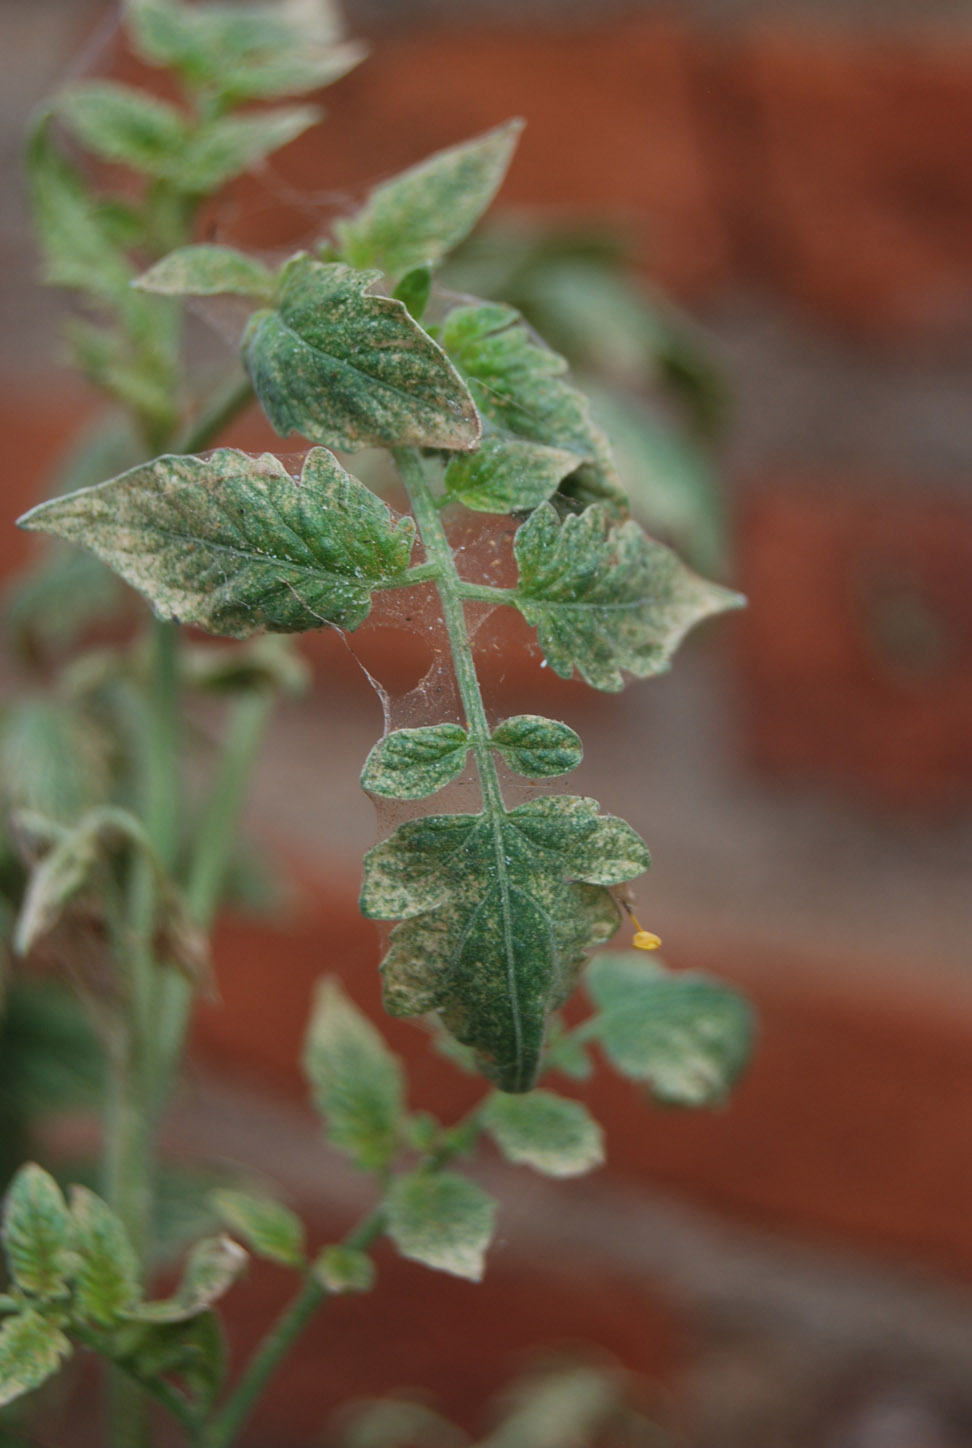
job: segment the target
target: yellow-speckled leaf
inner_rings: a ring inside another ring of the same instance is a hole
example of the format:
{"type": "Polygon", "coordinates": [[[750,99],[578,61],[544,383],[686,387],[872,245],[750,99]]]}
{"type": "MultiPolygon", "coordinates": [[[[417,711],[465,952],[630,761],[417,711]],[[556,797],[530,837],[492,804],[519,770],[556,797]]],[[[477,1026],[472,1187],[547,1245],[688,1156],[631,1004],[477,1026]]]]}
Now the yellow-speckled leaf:
{"type": "Polygon", "coordinates": [[[6,1322],[0,1330],[0,1408],[36,1388],[57,1372],[63,1359],[71,1354],[71,1344],[60,1329],[37,1312],[27,1310],[6,1322]]]}
{"type": "Polygon", "coordinates": [[[84,545],[146,596],[160,616],[194,624],[218,634],[242,638],[261,628],[286,634],[331,625],[353,630],[367,617],[373,588],[399,576],[407,568],[415,532],[412,519],[395,520],[386,505],[342,469],[330,453],[318,448],[308,454],[299,483],[272,454],[256,458],[224,448],[205,459],[177,456],[160,458],[106,483],[40,505],[20,520],[22,526],[84,545]]]}
{"type": "Polygon", "coordinates": [[[3,1219],[3,1242],[10,1273],[14,1281],[24,1292],[41,1299],[57,1298],[63,1295],[72,1264],[70,1249],[70,1216],[60,1188],[51,1176],[36,1164],[30,1163],[18,1170],[7,1196],[3,1219]]]}
{"type": "Polygon", "coordinates": [[[395,1178],[386,1199],[387,1232],[402,1255],[432,1268],[478,1282],[483,1274],[485,1253],[493,1234],[496,1203],[474,1183],[455,1172],[419,1172],[395,1178]]]}
{"type": "Polygon", "coordinates": [[[487,437],[476,453],[452,458],[444,475],[444,488],[455,499],[474,511],[501,514],[536,508],[556,492],[561,482],[579,467],[581,461],[575,453],[522,440],[487,437]]]}
{"type": "Polygon", "coordinates": [[[461,451],[477,446],[481,424],[469,391],[442,350],[416,323],[401,300],[369,293],[380,274],[316,261],[303,254],[291,260],[281,274],[275,307],[253,315],[244,342],[244,359],[263,409],[281,437],[296,432],[316,443],[352,450],[372,445],[394,447],[417,446],[461,451]]]}
{"type": "Polygon", "coordinates": [[[425,797],[439,790],[461,773],[470,746],[467,731],[458,724],[444,723],[411,729],[396,730],[377,743],[369,755],[361,776],[362,787],[369,792],[387,798],[416,799],[425,797]]]}
{"type": "Polygon", "coordinates": [[[258,297],[267,301],[272,295],[275,284],[274,274],[258,260],[230,247],[210,244],[199,244],[179,248],[168,254],[137,279],[139,289],[169,295],[204,295],[235,294],[258,297]]]}
{"type": "Polygon", "coordinates": [[[603,1134],[600,1127],[582,1103],[564,1098],[545,1090],[536,1090],[520,1096],[497,1093],[490,1098],[485,1109],[484,1120],[486,1128],[508,1160],[515,1164],[527,1165],[546,1175],[563,1178],[584,1174],[604,1161],[603,1134]]]}

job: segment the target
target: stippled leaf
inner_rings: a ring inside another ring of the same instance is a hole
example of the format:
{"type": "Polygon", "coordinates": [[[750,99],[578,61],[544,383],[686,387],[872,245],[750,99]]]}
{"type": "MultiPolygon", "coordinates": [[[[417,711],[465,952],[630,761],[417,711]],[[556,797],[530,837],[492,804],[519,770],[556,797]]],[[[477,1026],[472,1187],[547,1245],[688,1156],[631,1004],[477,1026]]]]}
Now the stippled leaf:
{"type": "Polygon", "coordinates": [[[376,744],[369,755],[361,776],[362,788],[383,797],[402,799],[417,799],[432,794],[462,773],[469,747],[467,731],[458,724],[444,723],[436,725],[394,731],[376,744]]]}
{"type": "Polygon", "coordinates": [[[211,1193],[210,1200],[221,1219],[246,1245],[257,1256],[291,1266],[298,1266],[304,1261],[305,1237],[303,1224],[298,1216],[283,1204],[268,1198],[228,1189],[211,1193]]]}
{"type": "Polygon", "coordinates": [[[721,1104],[749,1058],[754,1034],[753,1012],[745,999],[728,985],[703,975],[669,972],[638,952],[600,955],[591,965],[586,984],[599,1013],[584,1031],[598,1039],[611,1062],[626,1076],[651,1083],[652,1095],[665,1104],[698,1107],[721,1104]]]}
{"type": "Polygon", "coordinates": [[[335,232],[342,257],[357,268],[373,267],[396,279],[418,266],[440,262],[470,231],[492,201],[506,173],[523,125],[517,118],[478,137],[442,151],[374,189],[360,212],[351,219],[336,222],[335,232]]]}
{"type": "Polygon", "coordinates": [[[312,1085],[315,1105],[325,1120],[328,1139],[366,1170],[382,1170],[398,1150],[399,1131],[403,1115],[404,1081],[399,1059],[389,1051],[382,1037],[346,995],[338,982],[329,978],[320,985],[303,1052],[304,1071],[312,1085]]]}
{"type": "Polygon", "coordinates": [[[174,106],[133,87],[111,80],[91,80],[74,85],[59,98],[58,107],[60,116],[85,147],[103,160],[127,165],[154,177],[171,176],[177,158],[184,152],[189,138],[189,127],[185,116],[174,106]]]}
{"type": "Polygon", "coordinates": [[[397,1016],[439,1011],[446,1026],[460,1041],[475,1048],[481,1070],[503,1090],[523,1093],[532,1087],[538,1072],[547,1016],[568,997],[588,949],[611,938],[620,915],[608,888],[641,874],[650,860],[641,838],[620,819],[599,815],[595,800],[560,796],[533,800],[510,811],[427,817],[406,822],[367,855],[360,908],[370,918],[398,920],[383,967],[386,1008],[397,1016]]]}
{"type": "Polygon", "coordinates": [[[7,811],[29,810],[64,824],[74,823],[84,811],[106,799],[111,784],[111,743],[101,726],[81,709],[65,700],[49,697],[25,695],[11,702],[0,714],[0,788],[7,811]]]}
{"type": "Polygon", "coordinates": [[[401,1255],[435,1269],[474,1281],[482,1280],[484,1257],[494,1231],[495,1203],[482,1189],[457,1173],[420,1171],[398,1177],[393,1181],[386,1200],[387,1231],[401,1255]]]}
{"type": "Polygon", "coordinates": [[[70,1248],[70,1216],[60,1188],[51,1176],[36,1164],[30,1163],[18,1170],[7,1196],[3,1220],[3,1240],[8,1266],[14,1282],[25,1292],[40,1299],[56,1299],[66,1295],[66,1286],[73,1264],[70,1248]]]}
{"type": "Polygon", "coordinates": [[[76,1309],[86,1319],[100,1326],[111,1326],[125,1318],[139,1296],[138,1266],[136,1256],[122,1222],[103,1200],[84,1187],[74,1186],[71,1191],[71,1242],[78,1259],[74,1280],[76,1309]]]}
{"type": "Polygon", "coordinates": [[[529,778],[555,777],[571,771],[580,765],[583,755],[583,747],[579,736],[565,724],[536,715],[522,715],[506,719],[493,731],[491,742],[514,772],[529,778]]]}
{"type": "Polygon", "coordinates": [[[370,1257],[364,1252],[339,1244],[325,1247],[316,1258],[311,1269],[318,1281],[331,1293],[338,1294],[365,1292],[371,1290],[375,1280],[375,1267],[370,1257]]]}
{"type": "Polygon", "coordinates": [[[99,203],[91,196],[77,172],[59,150],[53,138],[53,117],[45,112],[36,123],[29,137],[26,159],[28,188],[34,223],[44,257],[46,280],[53,285],[88,290],[100,298],[115,301],[124,297],[135,271],[116,244],[99,203]]]}
{"type": "Polygon", "coordinates": [[[475,447],[480,435],[479,419],[470,393],[443,352],[410,316],[402,302],[367,292],[380,277],[376,271],[357,271],[340,264],[323,264],[303,255],[292,259],[282,271],[275,308],[254,314],[244,340],[244,358],[259,399],[271,423],[283,437],[295,431],[315,442],[352,450],[368,446],[417,446],[458,450],[475,447]]]}
{"type": "Polygon", "coordinates": [[[240,7],[224,4],[188,5],[167,0],[128,0],[126,15],[135,45],[142,57],[158,65],[171,66],[191,84],[214,90],[222,101],[232,104],[245,99],[270,98],[295,94],[329,85],[356,65],[365,53],[363,46],[341,41],[341,29],[336,15],[325,0],[277,0],[277,4],[240,7]]]}
{"type": "Polygon", "coordinates": [[[613,692],[624,686],[623,670],[642,678],[664,671],[676,647],[693,625],[706,617],[740,605],[741,597],[689,571],[671,550],[649,538],[635,522],[613,524],[606,508],[596,505],[560,523],[553,508],[547,505],[537,510],[517,532],[514,544],[520,579],[513,600],[529,624],[537,629],[539,642],[551,667],[562,677],[570,677],[575,668],[592,687],[613,692]]]}
{"type": "Polygon", "coordinates": [[[170,295],[214,295],[230,293],[256,297],[267,300],[272,296],[275,284],[275,274],[258,260],[232,248],[213,244],[199,244],[179,248],[168,254],[138,278],[137,284],[142,290],[170,295]]]}
{"type": "Polygon", "coordinates": [[[243,638],[261,627],[277,632],[298,632],[329,624],[354,630],[369,614],[371,590],[380,582],[397,577],[407,567],[415,531],[410,518],[395,523],[387,507],[320,448],[308,453],[299,485],[273,455],[255,458],[224,448],[207,458],[163,457],[111,481],[41,505],[20,519],[21,526],[83,544],[148,597],[158,614],[226,635],[243,638]]]}
{"type": "Polygon", "coordinates": [[[562,481],[580,466],[581,460],[575,453],[527,441],[487,437],[476,453],[453,458],[446,469],[444,483],[447,493],[473,511],[501,514],[533,509],[550,498],[557,490],[562,481]]]}
{"type": "Polygon", "coordinates": [[[625,513],[626,501],[606,437],[593,420],[585,397],[565,380],[566,360],[533,337],[514,308],[499,304],[479,303],[454,309],[445,320],[442,337],[443,346],[466,381],[482,416],[487,435],[518,438],[573,453],[583,460],[563,483],[561,490],[583,502],[605,500],[616,513],[625,513]]]}
{"type": "Polygon", "coordinates": [[[323,113],[316,106],[298,106],[257,114],[223,116],[201,128],[192,138],[169,179],[185,192],[202,196],[216,189],[284,146],[320,121],[323,113]]]}
{"type": "Polygon", "coordinates": [[[62,1360],[71,1354],[71,1344],[59,1328],[37,1312],[29,1310],[5,1322],[0,1332],[0,1408],[39,1386],[58,1371],[62,1360]]]}
{"type": "Polygon", "coordinates": [[[529,1166],[551,1177],[569,1177],[584,1174],[604,1161],[603,1134],[599,1125],[581,1103],[561,1097],[544,1090],[536,1090],[518,1097],[496,1092],[487,1103],[484,1116],[485,1126],[509,1161],[529,1166]]]}
{"type": "Polygon", "coordinates": [[[193,1248],[189,1255],[182,1280],[175,1294],[169,1299],[141,1304],[132,1310],[131,1316],[140,1321],[159,1323],[175,1323],[188,1321],[204,1312],[225,1294],[245,1269],[248,1260],[246,1250],[229,1238],[224,1236],[204,1239],[193,1248]]]}

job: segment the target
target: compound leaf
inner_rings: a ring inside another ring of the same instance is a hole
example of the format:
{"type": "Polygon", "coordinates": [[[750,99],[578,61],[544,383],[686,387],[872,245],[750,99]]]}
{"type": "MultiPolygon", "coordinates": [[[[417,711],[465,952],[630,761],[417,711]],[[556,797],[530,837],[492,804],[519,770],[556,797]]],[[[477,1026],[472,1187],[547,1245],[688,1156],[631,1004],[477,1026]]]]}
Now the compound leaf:
{"type": "Polygon", "coordinates": [[[579,736],[565,724],[536,715],[522,715],[506,719],[492,732],[491,743],[513,771],[528,778],[542,778],[562,775],[578,767],[583,757],[583,747],[579,736]]]}
{"type": "Polygon", "coordinates": [[[272,296],[276,277],[263,263],[233,248],[214,244],[198,244],[178,248],[163,258],[138,278],[137,284],[142,290],[169,295],[216,295],[229,293],[257,297],[267,300],[272,296]]]}
{"type": "Polygon", "coordinates": [[[4,1211],[3,1238],[8,1266],[14,1282],[24,1291],[39,1299],[56,1299],[66,1295],[66,1286],[73,1264],[70,1248],[70,1216],[60,1188],[51,1176],[36,1164],[29,1163],[18,1171],[9,1190],[4,1211]]]}
{"type": "Polygon", "coordinates": [[[475,138],[443,150],[373,190],[361,210],[352,218],[336,222],[335,232],[342,257],[358,269],[374,267],[395,280],[417,267],[441,261],[470,231],[492,201],[504,177],[523,126],[522,120],[514,119],[475,138]]]}
{"type": "Polygon", "coordinates": [[[462,773],[469,747],[468,734],[462,726],[450,722],[436,725],[397,730],[389,734],[374,746],[365,764],[361,777],[362,787],[369,792],[384,797],[400,799],[418,799],[436,792],[462,773]]]}
{"type": "Polygon", "coordinates": [[[573,452],[521,440],[487,437],[477,452],[451,459],[444,475],[444,485],[447,492],[469,509],[480,512],[502,514],[535,508],[550,498],[557,490],[562,481],[579,467],[582,460],[573,452]]]}
{"type": "Polygon", "coordinates": [[[481,1280],[484,1268],[484,1256],[494,1231],[495,1203],[481,1188],[463,1176],[450,1172],[417,1172],[397,1177],[392,1183],[386,1201],[387,1230],[401,1255],[435,1269],[474,1281],[481,1280]]]}
{"type": "Polygon", "coordinates": [[[19,521],[24,528],[47,532],[87,547],[148,598],[158,614],[226,635],[243,638],[261,627],[276,632],[298,632],[329,624],[353,630],[368,616],[372,589],[397,576],[407,568],[415,532],[411,518],[395,522],[388,508],[321,448],[308,453],[299,484],[272,454],[255,458],[224,448],[205,459],[172,455],[133,469],[111,481],[40,505],[19,521]]]}
{"type": "Polygon", "coordinates": [[[616,514],[625,514],[627,502],[606,437],[594,421],[586,398],[566,380],[567,362],[528,332],[515,308],[495,303],[479,303],[454,309],[444,321],[442,344],[465,380],[482,415],[487,433],[504,438],[518,438],[576,455],[577,461],[562,489],[584,503],[604,499],[616,514]]]}
{"type": "Polygon", "coordinates": [[[360,909],[369,917],[397,921],[382,968],[386,1006],[394,1016],[438,1011],[450,1033],[476,1051],[479,1068],[504,1091],[525,1092],[533,1086],[538,1071],[547,1016],[568,997],[588,949],[612,937],[620,916],[609,887],[638,876],[651,862],[643,842],[623,820],[599,815],[596,800],[554,795],[533,800],[510,811],[489,809],[478,815],[431,816],[406,822],[367,855],[360,909]]]}
{"type": "Polygon", "coordinates": [[[138,1264],[136,1256],[122,1222],[103,1200],[81,1185],[71,1189],[71,1241],[78,1258],[74,1281],[76,1307],[83,1317],[101,1326],[112,1326],[127,1315],[139,1296],[138,1264]]]}
{"type": "Polygon", "coordinates": [[[476,446],[480,435],[479,417],[469,392],[442,350],[413,319],[401,301],[367,292],[380,275],[299,255],[282,270],[275,308],[254,314],[244,340],[244,358],[259,399],[271,423],[282,437],[295,431],[315,442],[352,450],[372,445],[395,447],[414,446],[460,450],[476,446]]]}
{"type": "Polygon", "coordinates": [[[289,1266],[298,1266],[303,1262],[305,1253],[305,1236],[303,1224],[298,1216],[283,1204],[265,1197],[257,1197],[244,1192],[228,1189],[212,1193],[209,1198],[224,1223],[245,1242],[248,1248],[257,1256],[289,1266]]]}
{"type": "Polygon", "coordinates": [[[163,1323],[187,1322],[203,1313],[225,1294],[245,1269],[248,1259],[246,1251],[238,1244],[226,1236],[205,1238],[195,1245],[189,1255],[181,1283],[172,1298],[137,1305],[131,1312],[132,1318],[142,1322],[163,1323]]]}
{"type": "Polygon", "coordinates": [[[575,667],[589,685],[604,691],[618,691],[624,684],[622,669],[641,679],[665,670],[674,651],[691,627],[706,617],[742,604],[741,596],[692,574],[671,550],[651,539],[632,521],[614,524],[605,506],[594,505],[560,523],[553,507],[544,504],[517,532],[514,547],[520,578],[512,601],[536,632],[548,663],[560,677],[570,677],[575,667]]]}
{"type": "Polygon", "coordinates": [[[749,1058],[754,1034],[753,1012],[743,997],[729,986],[703,975],[670,972],[636,952],[600,955],[591,965],[586,984],[599,1013],[585,1030],[596,1036],[609,1059],[621,1073],[635,1080],[650,1082],[653,1096],[664,1104],[697,1107],[721,1104],[749,1058]]]}
{"type": "Polygon", "coordinates": [[[71,1344],[62,1331],[53,1323],[35,1311],[27,1310],[5,1322],[0,1332],[0,1407],[35,1389],[58,1371],[62,1359],[71,1354],[71,1344]]]}
{"type": "Polygon", "coordinates": [[[601,1164],[604,1159],[603,1134],[599,1125],[582,1104],[545,1090],[535,1090],[527,1094],[515,1096],[495,1092],[485,1107],[484,1124],[506,1158],[513,1163],[527,1165],[549,1176],[565,1178],[580,1175],[601,1164]]]}
{"type": "Polygon", "coordinates": [[[313,1089],[315,1105],[325,1120],[328,1139],[365,1170],[382,1170],[397,1152],[404,1105],[404,1078],[398,1058],[389,1051],[381,1035],[351,1001],[336,980],[327,979],[319,987],[303,1054],[303,1067],[313,1089]]]}

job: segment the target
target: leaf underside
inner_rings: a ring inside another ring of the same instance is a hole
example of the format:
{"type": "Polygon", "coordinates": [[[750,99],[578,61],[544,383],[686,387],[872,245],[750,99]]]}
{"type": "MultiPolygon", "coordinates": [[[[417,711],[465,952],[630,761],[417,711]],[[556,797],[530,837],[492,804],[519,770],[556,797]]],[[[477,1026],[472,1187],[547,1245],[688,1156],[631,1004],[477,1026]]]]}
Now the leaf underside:
{"type": "Polygon", "coordinates": [[[504,1091],[528,1092],[538,1072],[547,1016],[568,997],[588,949],[606,941],[616,930],[620,914],[608,888],[639,875],[649,864],[648,851],[625,822],[599,814],[595,800],[557,795],[531,801],[508,812],[429,817],[407,822],[366,856],[361,908],[366,917],[398,921],[382,966],[386,1007],[397,1016],[436,1011],[459,1041],[474,1048],[481,1070],[504,1091]]]}
{"type": "Polygon", "coordinates": [[[159,615],[196,625],[214,633],[242,638],[263,627],[275,632],[297,632],[329,625],[354,630],[368,617],[372,588],[403,573],[409,563],[415,528],[411,518],[395,522],[387,506],[341,468],[328,451],[316,448],[307,455],[299,484],[272,454],[254,458],[228,448],[214,452],[208,460],[171,455],[134,469],[109,482],[40,505],[23,518],[20,525],[84,545],[147,597],[159,615]]]}

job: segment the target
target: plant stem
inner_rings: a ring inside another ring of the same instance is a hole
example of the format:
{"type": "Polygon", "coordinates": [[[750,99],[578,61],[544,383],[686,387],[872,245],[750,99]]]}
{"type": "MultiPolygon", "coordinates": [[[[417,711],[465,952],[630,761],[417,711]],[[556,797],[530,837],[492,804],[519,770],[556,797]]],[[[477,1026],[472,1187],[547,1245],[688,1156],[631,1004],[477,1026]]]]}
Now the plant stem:
{"type": "Polygon", "coordinates": [[[224,430],[253,400],[253,388],[248,376],[244,375],[235,379],[211,399],[209,405],[183,434],[175,440],[172,450],[178,454],[195,453],[206,449],[217,439],[224,430]]]}
{"type": "MultiPolygon", "coordinates": [[[[333,1294],[309,1272],[297,1293],[255,1351],[230,1397],[202,1435],[203,1448],[229,1448],[250,1416],[271,1378],[318,1309],[333,1294]]],[[[384,1210],[380,1205],[367,1215],[344,1240],[344,1245],[364,1252],[380,1236],[384,1226],[384,1210]]]]}

